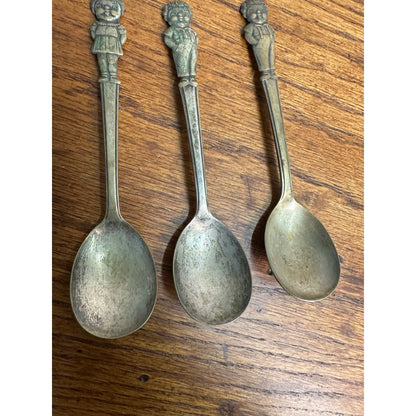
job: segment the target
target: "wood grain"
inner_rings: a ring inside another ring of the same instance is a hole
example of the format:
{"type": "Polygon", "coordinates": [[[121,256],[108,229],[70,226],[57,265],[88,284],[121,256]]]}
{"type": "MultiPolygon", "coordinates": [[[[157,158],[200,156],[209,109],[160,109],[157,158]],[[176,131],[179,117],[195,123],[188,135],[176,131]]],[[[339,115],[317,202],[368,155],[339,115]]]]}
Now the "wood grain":
{"type": "Polygon", "coordinates": [[[143,235],[154,257],[158,278],[158,298],[154,313],[143,329],[120,340],[102,340],[87,334],[75,321],[69,301],[69,280],[73,260],[82,241],[104,215],[105,193],[103,134],[96,57],[92,55],[89,28],[94,20],[87,1],[54,0],[53,5],[53,414],[57,416],[128,415],[153,415],[354,416],[363,414],[363,1],[291,0],[269,1],[269,22],[276,30],[276,64],[296,198],[313,212],[330,232],[341,258],[341,280],[335,293],[322,302],[304,303],[287,294],[270,273],[263,242],[265,222],[280,194],[280,181],[273,139],[264,96],[251,52],[241,34],[245,23],[238,11],[240,2],[220,0],[193,1],[194,27],[199,36],[198,77],[208,192],[211,211],[233,231],[247,253],[253,276],[253,296],[245,313],[233,323],[217,327],[206,327],[190,319],[179,304],[172,278],[172,256],[178,236],[195,211],[195,192],[185,122],[170,50],[163,44],[162,33],[167,27],[160,14],[164,1],[126,1],[126,12],[120,21],[127,29],[128,39],[119,62],[120,96],[119,131],[119,179],[121,214],[143,235]]]}

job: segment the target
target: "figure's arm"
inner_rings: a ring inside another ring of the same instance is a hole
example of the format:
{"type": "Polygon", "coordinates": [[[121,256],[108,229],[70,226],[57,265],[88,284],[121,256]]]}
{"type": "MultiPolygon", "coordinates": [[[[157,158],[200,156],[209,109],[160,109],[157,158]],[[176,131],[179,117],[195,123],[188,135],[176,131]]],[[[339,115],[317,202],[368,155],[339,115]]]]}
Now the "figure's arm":
{"type": "Polygon", "coordinates": [[[199,41],[199,39],[196,32],[191,28],[190,29],[192,32],[192,40],[195,46],[197,46],[199,41]]]}
{"type": "Polygon", "coordinates": [[[92,39],[95,39],[96,34],[97,22],[95,22],[91,25],[90,30],[92,39]]]}
{"type": "Polygon", "coordinates": [[[125,27],[123,25],[119,24],[118,27],[118,31],[120,39],[120,41],[122,45],[126,42],[127,38],[127,31],[125,27]]]}
{"type": "Polygon", "coordinates": [[[275,32],[274,28],[271,25],[267,24],[269,31],[270,35],[271,33],[271,38],[274,43],[275,37],[275,32]]]}
{"type": "Polygon", "coordinates": [[[171,48],[174,48],[176,45],[176,43],[174,39],[173,38],[174,30],[173,32],[172,28],[168,28],[164,33],[164,40],[167,46],[171,48]]]}
{"type": "Polygon", "coordinates": [[[255,36],[256,30],[255,26],[251,23],[249,23],[244,29],[245,34],[245,38],[248,43],[252,45],[256,45],[258,42],[258,37],[255,36]]]}

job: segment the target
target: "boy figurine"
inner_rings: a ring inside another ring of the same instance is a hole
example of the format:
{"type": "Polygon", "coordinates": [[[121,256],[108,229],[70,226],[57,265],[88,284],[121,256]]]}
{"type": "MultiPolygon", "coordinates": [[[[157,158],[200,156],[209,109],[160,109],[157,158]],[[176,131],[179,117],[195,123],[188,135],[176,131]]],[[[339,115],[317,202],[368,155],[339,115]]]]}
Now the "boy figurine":
{"type": "Polygon", "coordinates": [[[122,25],[118,23],[119,18],[124,14],[125,7],[122,0],[91,0],[90,6],[98,21],[91,26],[91,35],[94,40],[92,49],[92,53],[96,54],[101,72],[100,82],[109,81],[120,83],[117,79],[117,61],[119,56],[123,55],[122,46],[127,40],[126,29],[122,25]]]}
{"type": "Polygon", "coordinates": [[[170,26],[164,33],[164,38],[166,45],[172,49],[175,64],[178,76],[186,83],[194,83],[196,75],[197,49],[198,39],[196,32],[189,26],[192,19],[192,12],[188,4],[183,1],[172,1],[164,6],[162,14],[164,18],[170,26]]]}
{"type": "Polygon", "coordinates": [[[271,76],[274,74],[275,68],[275,33],[273,28],[267,22],[268,11],[265,3],[261,0],[245,0],[242,4],[240,10],[245,19],[249,21],[249,24],[244,28],[246,41],[253,46],[254,53],[259,69],[264,75],[271,76]]]}

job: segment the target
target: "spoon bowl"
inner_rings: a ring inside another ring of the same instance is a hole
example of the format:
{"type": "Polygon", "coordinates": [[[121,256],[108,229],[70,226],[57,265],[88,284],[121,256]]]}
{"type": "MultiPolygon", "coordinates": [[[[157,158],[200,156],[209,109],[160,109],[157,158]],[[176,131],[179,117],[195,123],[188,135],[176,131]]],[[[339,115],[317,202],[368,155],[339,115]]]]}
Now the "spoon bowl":
{"type": "Polygon", "coordinates": [[[89,333],[102,338],[117,338],[130,334],[144,325],[149,318],[155,306],[157,289],[155,267],[148,247],[137,231],[121,218],[114,220],[104,220],[92,230],[79,249],[72,268],[70,291],[72,308],[79,324],[89,333]]]}
{"type": "Polygon", "coordinates": [[[196,320],[212,325],[224,324],[236,319],[245,309],[249,303],[251,292],[251,276],[248,262],[239,243],[225,225],[211,215],[201,218],[196,216],[183,231],[176,245],[173,262],[173,271],[176,290],[181,303],[188,314],[196,320]]]}
{"type": "Polygon", "coordinates": [[[320,300],[330,295],[339,283],[340,267],[337,252],[331,238],[321,222],[306,209],[292,198],[285,198],[279,202],[271,214],[267,222],[265,232],[265,248],[270,265],[278,281],[287,292],[300,299],[308,301],[320,300]]]}

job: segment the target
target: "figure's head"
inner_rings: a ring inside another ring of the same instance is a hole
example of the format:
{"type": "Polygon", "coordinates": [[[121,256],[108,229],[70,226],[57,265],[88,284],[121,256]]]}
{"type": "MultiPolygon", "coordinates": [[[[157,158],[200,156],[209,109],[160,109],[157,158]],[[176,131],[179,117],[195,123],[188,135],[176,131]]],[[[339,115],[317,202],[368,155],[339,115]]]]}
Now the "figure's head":
{"type": "Polygon", "coordinates": [[[90,6],[92,11],[96,16],[99,21],[108,22],[117,22],[124,13],[125,8],[124,4],[122,0],[91,0],[90,6]]]}
{"type": "Polygon", "coordinates": [[[248,21],[253,23],[262,24],[267,21],[268,11],[266,4],[261,0],[245,0],[242,4],[240,10],[242,14],[248,21]]]}
{"type": "Polygon", "coordinates": [[[188,27],[192,19],[192,10],[186,2],[182,1],[173,1],[166,4],[163,8],[162,12],[163,18],[167,21],[170,26],[180,28],[188,27]]]}

